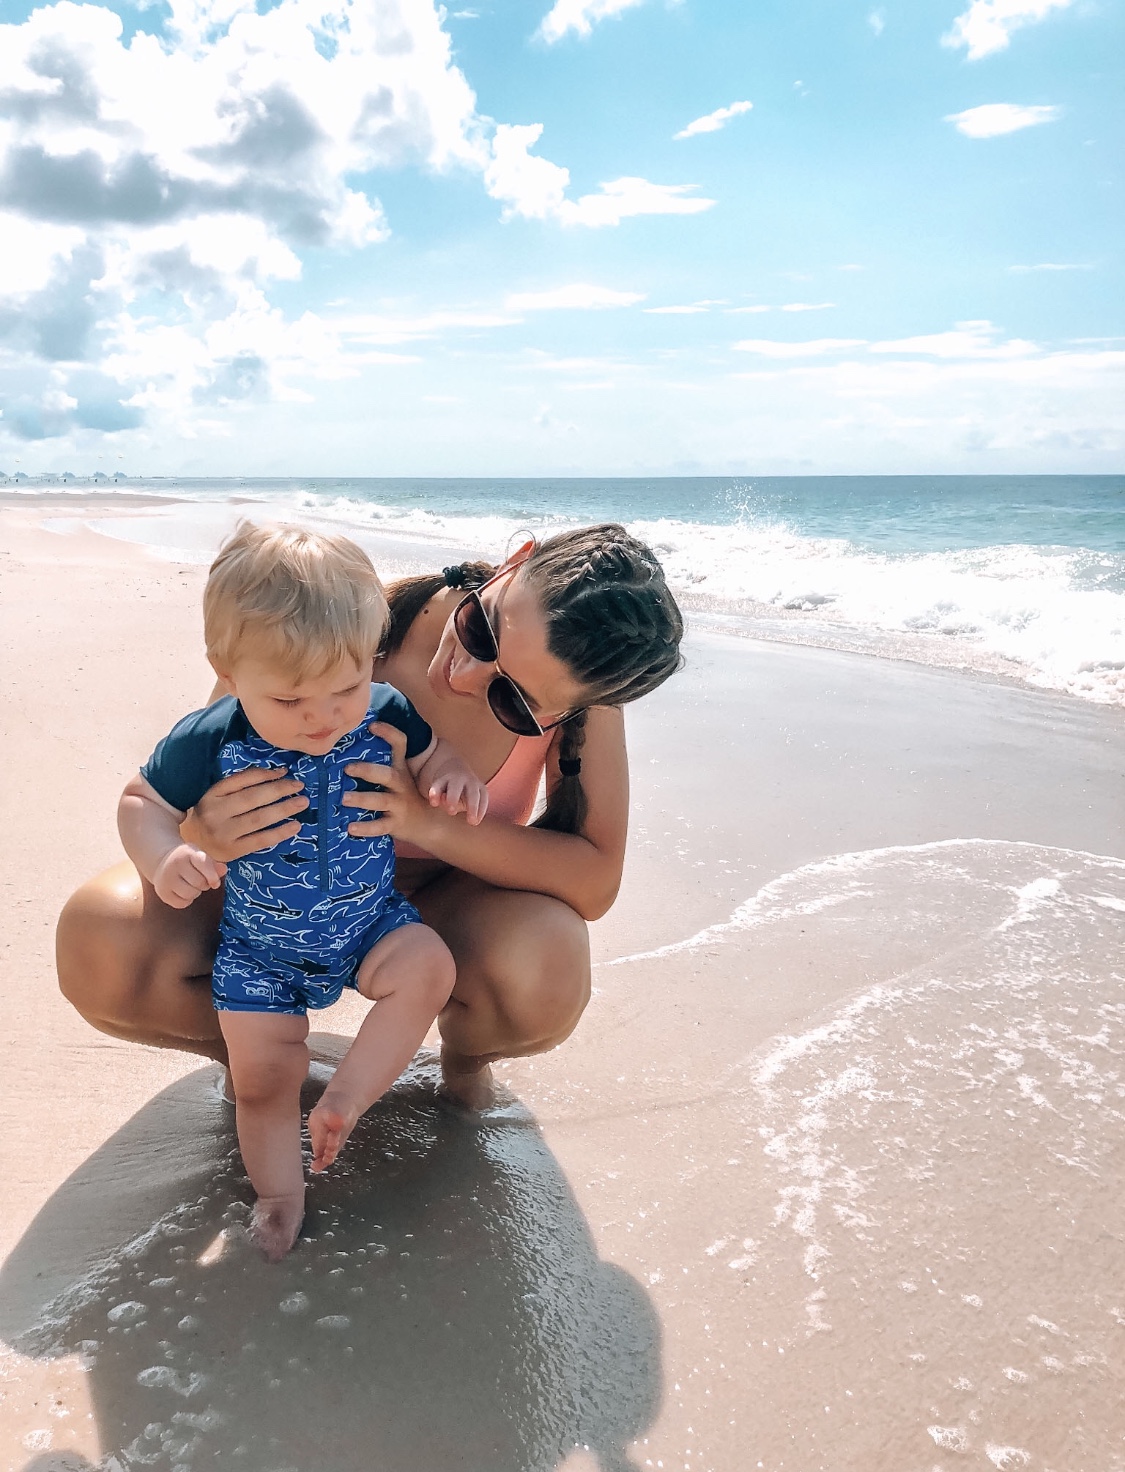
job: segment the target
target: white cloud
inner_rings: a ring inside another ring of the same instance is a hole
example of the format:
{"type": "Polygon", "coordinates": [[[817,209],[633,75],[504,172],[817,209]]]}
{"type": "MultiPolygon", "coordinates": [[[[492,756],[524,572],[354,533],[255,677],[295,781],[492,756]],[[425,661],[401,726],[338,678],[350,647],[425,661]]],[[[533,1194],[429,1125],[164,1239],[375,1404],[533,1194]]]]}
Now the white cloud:
{"type": "Polygon", "coordinates": [[[0,277],[0,294],[16,298],[40,291],[48,285],[60,265],[70,260],[76,247],[84,241],[84,232],[76,227],[59,226],[27,219],[17,214],[0,212],[0,239],[3,243],[3,271],[0,277]]]}
{"type": "Polygon", "coordinates": [[[257,0],[170,0],[160,35],[137,32],[126,42],[121,18],[105,5],[60,0],[37,9],[22,23],[0,24],[0,232],[5,267],[0,277],[0,437],[117,432],[161,419],[183,434],[216,427],[213,405],[297,397],[299,380],[354,374],[358,364],[404,360],[379,349],[451,331],[507,325],[515,318],[492,311],[330,321],[310,312],[294,321],[269,302],[274,284],[299,280],[308,249],[364,250],[388,237],[381,202],[355,179],[406,165],[438,173],[458,168],[480,175],[506,212],[567,224],[610,225],[636,214],[694,213],[712,206],[689,187],[620,178],[577,200],[567,199],[568,170],[529,153],[541,129],[497,126],[477,114],[474,94],[456,65],[436,0],[283,0],[260,12],[257,0]]]}
{"type": "Polygon", "coordinates": [[[869,26],[876,37],[881,36],[885,28],[885,15],[883,11],[879,10],[874,10],[868,14],[867,20],[869,26]]]}
{"type": "Polygon", "coordinates": [[[625,218],[643,215],[693,215],[710,209],[716,204],[716,200],[691,195],[696,185],[659,185],[637,177],[625,177],[599,185],[599,193],[584,195],[572,204],[565,201],[560,218],[564,224],[580,224],[592,227],[615,225],[625,218]]]}
{"type": "Polygon", "coordinates": [[[411,316],[370,313],[351,314],[326,320],[326,325],[343,340],[377,346],[390,346],[434,338],[449,331],[477,331],[515,325],[520,319],[512,314],[467,310],[435,310],[411,316]]]}
{"type": "Polygon", "coordinates": [[[1009,46],[1011,32],[1039,22],[1054,11],[1069,8],[1075,0],[972,0],[967,10],[955,18],[951,30],[942,37],[942,45],[953,48],[966,47],[968,60],[977,60],[1009,46]]]}
{"type": "Polygon", "coordinates": [[[311,313],[290,321],[263,294],[271,282],[297,280],[307,248],[363,249],[389,234],[380,203],[352,186],[348,177],[407,162],[438,172],[458,165],[483,172],[486,154],[472,90],[451,60],[450,44],[433,0],[382,0],[378,6],[355,6],[347,0],[285,0],[260,15],[253,0],[172,0],[161,36],[137,32],[125,43],[121,18],[105,6],[62,1],[36,9],[23,23],[0,25],[0,88],[7,122],[0,134],[0,215],[6,267],[0,281],[0,340],[15,371],[4,384],[2,430],[27,437],[135,428],[153,409],[186,425],[206,405],[301,395],[295,381],[351,373],[340,333],[311,313]]]}
{"type": "Polygon", "coordinates": [[[513,312],[551,310],[581,310],[602,309],[629,306],[644,300],[644,294],[618,291],[590,284],[577,283],[537,292],[516,293],[508,296],[506,306],[513,312]]]}
{"type": "Polygon", "coordinates": [[[597,373],[626,366],[614,361],[597,357],[556,357],[541,350],[532,350],[526,356],[527,360],[526,365],[538,371],[566,373],[597,373]]]}
{"type": "Polygon", "coordinates": [[[550,45],[557,42],[572,30],[582,37],[590,36],[594,24],[618,14],[643,2],[643,0],[556,0],[555,4],[542,21],[536,34],[550,45]]]}
{"type": "Polygon", "coordinates": [[[542,124],[520,125],[501,124],[496,129],[491,144],[491,159],[484,172],[485,187],[490,196],[503,202],[505,218],[521,217],[545,219],[559,216],[565,201],[565,193],[570,181],[569,169],[529,153],[544,131],[542,124]]]}
{"type": "Polygon", "coordinates": [[[766,357],[783,359],[825,356],[861,348],[872,354],[912,357],[917,356],[959,361],[988,360],[1010,361],[1032,357],[1040,351],[1036,344],[1019,338],[1003,339],[998,328],[985,319],[957,323],[954,328],[943,332],[872,343],[862,339],[826,338],[798,342],[752,339],[733,343],[734,349],[766,357]]]}
{"type": "Polygon", "coordinates": [[[598,193],[584,195],[575,201],[565,198],[571,178],[567,169],[530,153],[543,131],[542,125],[502,125],[497,126],[491,145],[492,157],[485,170],[485,185],[490,196],[503,202],[505,218],[555,219],[565,225],[580,225],[594,228],[617,225],[625,218],[641,215],[694,214],[710,209],[717,201],[692,195],[695,185],[659,185],[637,177],[625,177],[601,184],[598,193]]]}
{"type": "Polygon", "coordinates": [[[767,304],[756,304],[730,308],[728,309],[731,314],[760,314],[778,310],[789,313],[800,313],[833,309],[837,305],[833,302],[810,303],[794,302],[775,306],[767,304]]]}
{"type": "Polygon", "coordinates": [[[1039,272],[1057,272],[1088,271],[1094,269],[1091,263],[1063,263],[1045,262],[1033,264],[1017,264],[1007,267],[1010,272],[1019,274],[1039,272]]]}
{"type": "Polygon", "coordinates": [[[956,114],[946,115],[945,121],[952,122],[960,133],[973,139],[988,139],[1057,120],[1062,114],[1061,107],[1054,105],[1022,105],[1007,103],[995,103],[978,106],[956,114]]]}
{"type": "Polygon", "coordinates": [[[643,309],[645,314],[662,315],[691,315],[709,312],[709,304],[705,303],[670,305],[643,309]]]}
{"type": "Polygon", "coordinates": [[[955,329],[940,333],[873,343],[870,349],[871,353],[888,354],[915,354],[947,359],[1015,359],[1028,357],[1039,351],[1035,344],[1021,339],[998,340],[999,330],[986,320],[958,322],[955,329]]]}
{"type": "Polygon", "coordinates": [[[789,342],[769,340],[743,340],[732,344],[735,350],[772,358],[792,358],[821,356],[866,346],[866,340],[858,339],[828,338],[801,342],[789,342]]]}
{"type": "Polygon", "coordinates": [[[686,139],[701,134],[719,131],[733,118],[751,111],[754,103],[747,101],[737,101],[727,106],[720,108],[691,122],[683,129],[673,135],[674,140],[686,139]]]}

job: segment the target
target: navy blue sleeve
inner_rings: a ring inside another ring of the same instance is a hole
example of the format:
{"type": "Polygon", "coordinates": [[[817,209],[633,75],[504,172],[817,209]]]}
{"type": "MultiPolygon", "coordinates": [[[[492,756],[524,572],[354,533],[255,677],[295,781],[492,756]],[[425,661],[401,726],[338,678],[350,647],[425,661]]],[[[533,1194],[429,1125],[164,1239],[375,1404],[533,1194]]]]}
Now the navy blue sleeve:
{"type": "Polygon", "coordinates": [[[370,719],[385,722],[401,730],[407,736],[406,757],[412,758],[425,752],[433,740],[433,730],[418,713],[407,698],[392,686],[385,684],[373,684],[371,691],[371,706],[370,719]]]}
{"type": "Polygon", "coordinates": [[[204,709],[184,717],[157,746],[149,760],[140,770],[140,774],[160,796],[173,807],[184,812],[191,808],[220,777],[219,754],[223,746],[236,732],[236,727],[246,727],[245,719],[234,697],[225,696],[204,709]]]}

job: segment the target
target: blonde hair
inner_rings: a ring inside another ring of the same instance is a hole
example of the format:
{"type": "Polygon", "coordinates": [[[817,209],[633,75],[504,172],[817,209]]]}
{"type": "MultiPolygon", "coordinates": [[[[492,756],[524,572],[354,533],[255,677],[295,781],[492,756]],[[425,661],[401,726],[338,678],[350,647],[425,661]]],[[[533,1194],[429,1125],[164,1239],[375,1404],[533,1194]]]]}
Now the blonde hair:
{"type": "Polygon", "coordinates": [[[203,599],[204,627],[207,655],[217,671],[228,674],[246,654],[273,665],[297,682],[323,675],[349,657],[362,667],[374,658],[390,617],[382,587],[367,554],[350,539],[289,526],[261,527],[242,520],[212,563],[203,599]]]}

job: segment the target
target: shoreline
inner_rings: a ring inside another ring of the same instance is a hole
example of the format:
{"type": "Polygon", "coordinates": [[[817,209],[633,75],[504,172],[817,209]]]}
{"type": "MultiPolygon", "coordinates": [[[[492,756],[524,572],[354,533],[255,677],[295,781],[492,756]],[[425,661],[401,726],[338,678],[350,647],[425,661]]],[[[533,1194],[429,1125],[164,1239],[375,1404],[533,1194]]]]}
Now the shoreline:
{"type": "MultiPolygon", "coordinates": [[[[1017,660],[958,634],[912,633],[908,631],[807,620],[802,611],[749,599],[717,599],[689,588],[679,588],[676,595],[690,626],[759,643],[832,651],[926,668],[947,670],[967,678],[1064,697],[1088,705],[1125,712],[1125,676],[1117,676],[1116,685],[1081,690],[1054,683],[1017,660]]],[[[110,539],[145,548],[166,562],[179,562],[187,551],[193,560],[208,561],[219,536],[215,528],[234,519],[224,516],[222,507],[262,507],[272,517],[268,502],[231,493],[200,499],[170,494],[128,492],[124,504],[112,505],[113,491],[7,493],[0,489],[0,510],[27,511],[39,526],[92,511],[107,522],[128,520],[138,512],[195,508],[202,525],[191,547],[167,546],[141,535],[109,534],[110,539]]],[[[305,519],[353,535],[373,553],[388,578],[405,575],[465,554],[465,547],[438,538],[325,516],[323,509],[278,507],[276,519],[305,519]]],[[[95,526],[85,525],[94,535],[107,535],[95,526]]]]}
{"type": "MultiPolygon", "coordinates": [[[[941,1460],[931,1426],[990,1466],[985,1446],[1023,1450],[1035,1466],[1101,1472],[1119,1436],[1112,1379],[1098,1370],[1119,1331],[1098,1301],[1125,1266],[1116,1215],[1123,1183],[1113,1113],[1125,1105],[1118,935],[1125,916],[1125,858],[1117,712],[1076,700],[892,661],[696,633],[685,672],[628,714],[634,786],[630,850],[619,904],[594,929],[594,1000],[573,1038],[556,1051],[498,1069],[512,1103],[476,1123],[435,1111],[427,1058],[366,1120],[350,1158],[314,1192],[318,1235],[276,1271],[237,1252],[240,1183],[230,1119],[199,1059],[121,1043],[91,1030],[56,993],[50,958],[54,915],[76,882],[119,856],[112,818],[122,782],[174,719],[207,697],[198,603],[206,571],[88,531],[59,536],[5,513],[4,721],[14,779],[3,795],[9,843],[0,866],[10,903],[3,1096],[8,1118],[37,1120],[38,1145],[11,1131],[2,1148],[10,1205],[0,1232],[0,1326],[11,1443],[93,1467],[149,1433],[169,1466],[176,1437],[219,1459],[271,1428],[246,1471],[306,1463],[320,1445],[336,1472],[367,1469],[372,1438],[388,1439],[388,1467],[444,1466],[458,1447],[476,1447],[491,1472],[593,1472],[578,1451],[727,1472],[755,1464],[888,1472],[941,1460]],[[448,1392],[437,1405],[430,1389],[435,1365],[448,1392]]],[[[316,1019],[328,1053],[341,1047],[363,1012],[347,1004],[316,1019]]]]}

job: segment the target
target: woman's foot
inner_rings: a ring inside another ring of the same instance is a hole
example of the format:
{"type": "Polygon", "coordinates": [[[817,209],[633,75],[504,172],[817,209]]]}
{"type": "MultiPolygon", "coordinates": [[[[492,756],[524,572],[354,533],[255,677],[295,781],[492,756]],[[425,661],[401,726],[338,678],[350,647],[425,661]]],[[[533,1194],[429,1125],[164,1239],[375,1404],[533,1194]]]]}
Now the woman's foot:
{"type": "Polygon", "coordinates": [[[350,1098],[342,1091],[334,1089],[330,1083],[309,1116],[308,1126],[312,1148],[312,1171],[319,1173],[327,1169],[335,1160],[359,1118],[359,1112],[350,1098]]]}
{"type": "Polygon", "coordinates": [[[441,1064],[444,1093],[458,1104],[469,1110],[480,1111],[489,1107],[495,1102],[496,1092],[491,1068],[488,1062],[481,1058],[455,1054],[443,1047],[441,1055],[441,1064]]]}
{"type": "Polygon", "coordinates": [[[291,1250],[300,1232],[304,1216],[304,1192],[299,1197],[257,1198],[248,1231],[251,1242],[260,1249],[271,1263],[279,1261],[291,1250]]]}

